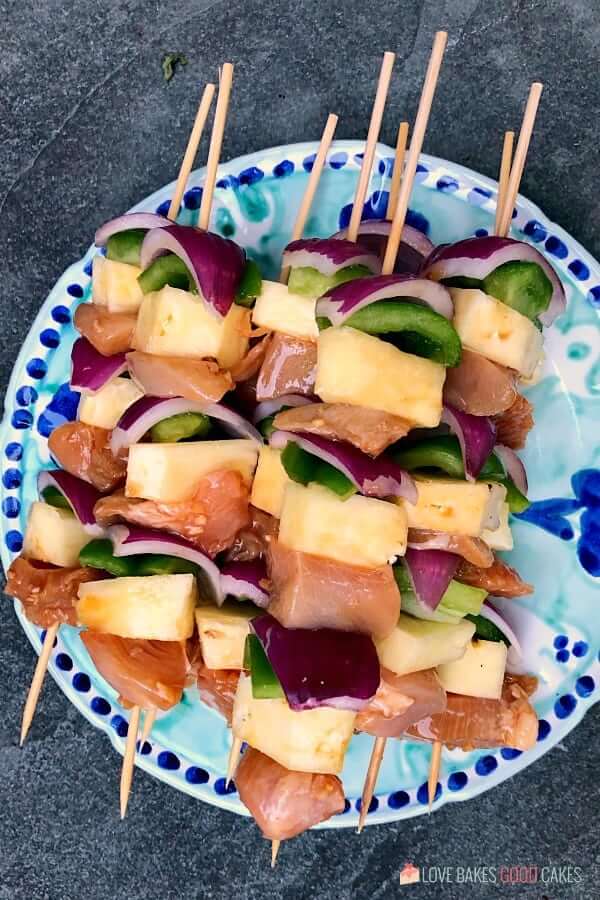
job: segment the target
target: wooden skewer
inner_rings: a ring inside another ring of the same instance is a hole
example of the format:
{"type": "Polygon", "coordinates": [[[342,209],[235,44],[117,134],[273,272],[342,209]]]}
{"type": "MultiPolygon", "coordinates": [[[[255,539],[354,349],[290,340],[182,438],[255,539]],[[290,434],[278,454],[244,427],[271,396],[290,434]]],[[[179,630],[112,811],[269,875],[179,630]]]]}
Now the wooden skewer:
{"type": "Polygon", "coordinates": [[[215,91],[215,85],[209,82],[204,89],[179,172],[174,192],[167,215],[170,220],[175,221],[179,211],[183,195],[196,155],[210,109],[215,91]]]}
{"type": "Polygon", "coordinates": [[[506,193],[506,197],[497,233],[501,236],[506,236],[509,230],[521,180],[525,165],[528,150],[535,121],[543,86],[541,82],[534,82],[531,86],[523,118],[506,193]]]}
{"type": "Polygon", "coordinates": [[[436,794],[440,768],[443,745],[441,741],[436,740],[433,744],[428,779],[428,800],[429,810],[431,810],[436,794]]]}
{"type": "Polygon", "coordinates": [[[416,116],[405,169],[400,188],[397,205],[394,215],[382,267],[382,274],[392,274],[408,209],[413,183],[429,117],[434,94],[447,41],[447,32],[438,30],[435,37],[416,116]]]}
{"type": "Polygon", "coordinates": [[[356,241],[362,216],[363,208],[368,188],[377,143],[379,136],[385,105],[390,83],[395,57],[394,52],[386,51],[383,57],[365,148],[361,169],[356,191],[350,220],[347,231],[347,240],[356,241]]]}
{"type": "Polygon", "coordinates": [[[122,767],[120,785],[120,809],[121,819],[124,819],[126,813],[129,797],[133,775],[136,747],[136,743],[139,725],[140,713],[140,707],[136,704],[131,710],[126,743],[122,767]]]}
{"type": "Polygon", "coordinates": [[[238,765],[242,745],[244,741],[234,736],[232,738],[232,744],[229,756],[228,765],[225,784],[227,788],[233,779],[238,765]]]}
{"type": "Polygon", "coordinates": [[[144,721],[140,741],[140,746],[144,746],[143,745],[150,735],[157,715],[157,709],[154,707],[144,711],[144,721]]]}
{"type": "Polygon", "coordinates": [[[514,138],[514,131],[505,131],[499,176],[494,233],[499,236],[499,228],[506,196],[512,161],[514,138]]]}
{"type": "MultiPolygon", "coordinates": [[[[334,114],[329,114],[321,138],[319,146],[301,203],[298,211],[290,238],[290,242],[301,238],[311,209],[330,146],[334,135],[338,120],[338,116],[334,114]]],[[[289,267],[282,267],[280,273],[280,281],[286,284],[289,276],[289,267]]]]}
{"type": "Polygon", "coordinates": [[[201,229],[208,229],[215,185],[221,150],[232,84],[233,78],[233,64],[224,62],[220,74],[218,95],[206,169],[206,176],[204,184],[198,224],[201,229]]]}
{"type": "Polygon", "coordinates": [[[281,844],[281,840],[272,840],[271,853],[271,869],[275,868],[277,857],[281,844]]]}
{"type": "Polygon", "coordinates": [[[386,218],[391,221],[393,218],[397,205],[404,161],[408,139],[409,129],[409,123],[405,121],[400,123],[398,131],[394,163],[387,208],[386,213],[386,218]]]}
{"type": "Polygon", "coordinates": [[[361,808],[357,832],[360,834],[363,828],[374,791],[386,744],[386,738],[378,736],[375,740],[363,789],[361,800],[361,808]]]}
{"type": "Polygon", "coordinates": [[[37,661],[33,677],[26,700],[23,712],[22,722],[20,736],[20,746],[23,746],[33,719],[54,643],[58,629],[58,624],[54,624],[47,629],[41,651],[37,661]]]}

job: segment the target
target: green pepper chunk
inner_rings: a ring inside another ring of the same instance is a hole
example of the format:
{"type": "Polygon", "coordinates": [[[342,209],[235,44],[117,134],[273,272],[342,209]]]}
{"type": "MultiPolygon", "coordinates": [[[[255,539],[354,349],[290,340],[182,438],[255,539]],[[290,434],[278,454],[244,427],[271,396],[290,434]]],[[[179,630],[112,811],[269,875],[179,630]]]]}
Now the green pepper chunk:
{"type": "Polygon", "coordinates": [[[193,293],[197,293],[196,285],[189,270],[182,260],[174,254],[167,254],[157,258],[139,275],[137,279],[143,294],[161,290],[166,285],[193,293]]]}
{"type": "Polygon", "coordinates": [[[42,497],[45,503],[54,507],[59,508],[73,512],[72,508],[69,502],[66,498],[57,488],[52,485],[48,485],[42,492],[42,497]]]}
{"type": "Polygon", "coordinates": [[[522,261],[510,261],[496,268],[483,280],[483,289],[485,293],[497,299],[533,321],[548,308],[552,294],[552,283],[539,264],[534,262],[522,261]]]}
{"type": "Polygon", "coordinates": [[[531,503],[528,499],[516,486],[510,477],[497,480],[506,487],[507,491],[506,501],[508,504],[511,513],[516,514],[521,513],[528,509],[531,503]]]}
{"type": "Polygon", "coordinates": [[[211,425],[209,417],[201,413],[187,412],[171,416],[155,424],[150,431],[152,441],[170,443],[186,440],[191,438],[204,437],[210,431],[211,425]]]}
{"type": "Polygon", "coordinates": [[[260,642],[255,635],[248,635],[246,639],[244,662],[244,669],[248,661],[251,676],[252,692],[254,699],[274,699],[283,698],[285,694],[260,642]]]}
{"type": "Polygon", "coordinates": [[[492,622],[486,618],[480,615],[469,614],[464,617],[476,625],[475,637],[484,640],[499,642],[503,642],[509,647],[511,646],[510,642],[501,630],[492,622]]]}
{"type": "Polygon", "coordinates": [[[371,271],[364,265],[354,265],[345,267],[331,276],[322,275],[315,267],[298,267],[292,268],[288,281],[288,288],[293,293],[311,297],[319,297],[338,285],[359,278],[372,275],[371,271]]]}
{"type": "Polygon", "coordinates": [[[260,270],[256,262],[250,259],[247,259],[236,294],[234,302],[238,305],[248,308],[253,308],[256,298],[260,295],[262,288],[262,278],[260,270]]]}
{"type": "Polygon", "coordinates": [[[106,257],[110,260],[126,263],[132,265],[139,266],[141,246],[147,232],[145,229],[129,229],[112,235],[108,238],[106,248],[107,248],[106,257]]]}
{"type": "Polygon", "coordinates": [[[117,577],[137,576],[137,562],[135,557],[128,557],[118,558],[113,555],[113,546],[111,541],[107,539],[96,539],[91,541],[82,548],[79,554],[80,565],[101,569],[117,577]]]}
{"type": "Polygon", "coordinates": [[[306,451],[293,441],[289,441],[282,452],[281,459],[282,464],[289,478],[301,484],[317,483],[331,490],[344,500],[356,493],[356,487],[343,473],[328,463],[319,459],[306,451]]]}
{"type": "Polygon", "coordinates": [[[275,413],[263,419],[257,424],[257,428],[264,438],[268,440],[276,429],[274,425],[275,413]]]}
{"type": "Polygon", "coordinates": [[[443,316],[426,306],[411,302],[388,300],[375,302],[357,311],[345,321],[345,325],[378,336],[394,338],[394,342],[400,349],[418,356],[424,357],[448,367],[459,365],[461,358],[461,344],[459,336],[451,323],[443,316]]]}
{"type": "Polygon", "coordinates": [[[483,289],[483,284],[481,280],[464,276],[455,276],[450,278],[442,279],[441,283],[448,287],[467,289],[483,289]]]}
{"type": "Polygon", "coordinates": [[[159,554],[144,554],[136,557],[131,557],[131,559],[137,560],[136,575],[141,576],[159,575],[180,574],[188,574],[199,575],[199,570],[198,566],[187,560],[178,557],[159,554]]]}

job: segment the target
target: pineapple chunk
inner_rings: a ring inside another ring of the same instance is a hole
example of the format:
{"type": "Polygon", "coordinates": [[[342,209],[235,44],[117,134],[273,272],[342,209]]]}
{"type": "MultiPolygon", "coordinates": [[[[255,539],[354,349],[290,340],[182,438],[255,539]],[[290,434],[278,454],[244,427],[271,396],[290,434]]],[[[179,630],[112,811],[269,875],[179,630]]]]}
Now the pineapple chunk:
{"type": "Polygon", "coordinates": [[[477,289],[451,289],[455,310],[454,325],[464,346],[481,354],[491,360],[516,371],[526,378],[530,378],[535,371],[543,351],[543,335],[528,318],[500,301],[477,289]]]}
{"type": "Polygon", "coordinates": [[[260,450],[257,467],[253,483],[250,502],[253,506],[266,512],[278,518],[280,517],[285,487],[291,482],[281,462],[281,451],[264,445],[260,450]]]}
{"type": "Polygon", "coordinates": [[[161,576],[123,577],[84,583],[79,586],[76,610],[79,624],[94,630],[127,638],[167,641],[179,641],[191,637],[194,629],[194,611],[198,598],[196,579],[191,573],[161,576]]]}
{"type": "Polygon", "coordinates": [[[504,642],[500,642],[476,639],[469,643],[464,654],[460,659],[440,665],[437,670],[441,683],[447,691],[468,696],[497,700],[501,698],[507,657],[507,648],[504,642]]]}
{"type": "Polygon", "coordinates": [[[108,382],[104,386],[94,393],[82,393],[78,411],[78,417],[81,422],[109,430],[114,429],[122,415],[130,406],[144,395],[132,379],[121,377],[117,377],[108,382]]]}
{"type": "Polygon", "coordinates": [[[275,331],[286,333],[297,337],[316,341],[319,335],[315,314],[316,299],[307,297],[290,292],[287,286],[279,282],[263,281],[261,295],[257,298],[252,315],[254,324],[275,331]]]}
{"type": "Polygon", "coordinates": [[[126,496],[169,502],[185,501],[192,498],[200,481],[207,475],[218,470],[232,470],[240,472],[245,482],[250,485],[257,461],[258,447],[254,441],[243,439],[172,443],[142,443],[131,446],[129,450],[126,486],[125,491],[126,496]]]}
{"type": "Polygon", "coordinates": [[[251,677],[241,673],[233,709],[232,729],[234,736],[267,755],[292,771],[337,774],[342,770],[346,750],[352,736],[356,712],[324,707],[300,711],[292,711],[285,699],[254,699],[251,686],[251,677]]]}
{"type": "Polygon", "coordinates": [[[227,315],[222,319],[210,312],[198,296],[167,285],[159,291],[150,293],[144,297],[139,313],[132,343],[134,349],[153,354],[195,358],[214,357],[224,368],[230,368],[244,356],[247,350],[250,312],[242,307],[233,305],[227,315]]]}
{"type": "Polygon", "coordinates": [[[202,606],[197,608],[195,613],[196,623],[204,662],[208,669],[241,669],[243,665],[245,642],[250,630],[248,622],[258,614],[257,608],[250,604],[236,602],[226,604],[219,608],[212,606],[202,606]]]}
{"type": "Polygon", "coordinates": [[[507,491],[503,485],[480,482],[473,483],[461,480],[415,478],[418,494],[417,504],[412,505],[402,498],[397,501],[405,509],[409,527],[477,537],[481,536],[484,529],[496,529],[500,523],[500,515],[507,491]]]}
{"type": "Polygon", "coordinates": [[[136,277],[142,272],[139,267],[121,262],[107,259],[103,256],[99,255],[93,258],[92,271],[92,302],[98,305],[104,306],[112,313],[126,313],[138,312],[144,296],[136,277]]]}
{"type": "Polygon", "coordinates": [[[375,568],[385,565],[406,552],[407,526],[406,516],[400,506],[382,500],[355,495],[344,501],[338,498],[332,491],[318,485],[304,487],[291,481],[285,488],[280,520],[279,539],[285,546],[299,551],[333,559],[351,565],[375,568]]]}
{"type": "Polygon", "coordinates": [[[23,547],[23,556],[62,567],[78,566],[79,551],[90,541],[90,537],[72,512],[52,506],[37,500],[30,507],[23,547]]]}
{"type": "Polygon", "coordinates": [[[508,503],[503,503],[500,509],[499,516],[499,524],[497,528],[493,529],[484,529],[481,534],[482,538],[492,550],[508,551],[513,549],[514,543],[511,529],[509,523],[509,507],[508,503]]]}
{"type": "Polygon", "coordinates": [[[445,378],[445,369],[442,365],[402,351],[376,337],[348,327],[331,327],[320,333],[318,340],[318,357],[315,392],[324,402],[343,403],[373,408],[397,415],[423,427],[434,427],[439,424],[442,408],[442,390],[445,378]]]}
{"type": "Polygon", "coordinates": [[[469,621],[463,620],[455,624],[441,623],[414,618],[401,613],[398,623],[392,633],[382,640],[375,642],[377,651],[381,665],[400,675],[427,669],[445,663],[449,663],[462,657],[475,632],[475,625],[469,621]]]}

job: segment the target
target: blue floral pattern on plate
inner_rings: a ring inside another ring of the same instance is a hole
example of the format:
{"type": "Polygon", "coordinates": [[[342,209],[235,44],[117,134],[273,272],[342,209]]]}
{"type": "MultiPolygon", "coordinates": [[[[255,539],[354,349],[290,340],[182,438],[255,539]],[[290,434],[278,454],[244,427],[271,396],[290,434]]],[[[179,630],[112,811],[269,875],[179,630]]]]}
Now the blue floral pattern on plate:
{"type": "MultiPolygon", "coordinates": [[[[600,266],[583,248],[528,201],[520,197],[513,223],[514,233],[536,245],[556,267],[567,288],[568,310],[546,335],[547,363],[543,379],[526,393],[535,406],[536,426],[523,457],[530,477],[531,509],[513,521],[515,548],[508,558],[537,589],[530,599],[505,603],[503,610],[522,640],[527,666],[542,679],[534,701],[540,717],[537,747],[525,754],[509,748],[473,752],[445,751],[435,804],[473,797],[535,761],[568,733],[600,696],[600,630],[596,610],[600,564],[600,448],[597,440],[600,417],[600,266]]],[[[91,261],[97,250],[93,248],[62,275],[39,312],[17,360],[6,395],[0,446],[2,466],[0,501],[2,517],[1,555],[5,568],[20,550],[28,506],[36,497],[37,471],[51,465],[46,439],[55,426],[74,417],[79,396],[68,388],[73,309],[90,294],[91,261]]],[[[269,277],[276,274],[317,148],[308,142],[261,151],[220,167],[211,227],[241,243],[269,277]]],[[[177,708],[157,718],[151,739],[138,749],[137,765],[175,787],[208,802],[247,815],[234,788],[223,783],[231,737],[221,718],[200,703],[196,689],[190,688],[177,708]]],[[[437,243],[489,232],[495,211],[496,183],[456,164],[423,155],[419,166],[408,220],[437,243]]],[[[115,692],[96,672],[74,628],[61,627],[48,669],[74,705],[96,726],[101,727],[121,754],[127,732],[127,713],[119,706],[115,692]]],[[[390,741],[367,821],[381,824],[426,812],[429,747],[411,741],[390,741]]],[[[345,226],[362,160],[362,143],[342,140],[333,144],[305,234],[325,236],[345,226]]],[[[367,735],[353,737],[342,775],[347,799],[344,812],[324,827],[356,826],[361,790],[372,743],[367,735]]],[[[378,217],[385,207],[393,163],[393,149],[380,144],[363,217],[378,217]]],[[[193,172],[178,219],[185,224],[197,221],[204,171],[193,172]]],[[[172,183],[137,205],[139,210],[167,210],[173,187],[172,183]]],[[[17,616],[37,652],[44,634],[26,621],[16,603],[17,616]]]]}

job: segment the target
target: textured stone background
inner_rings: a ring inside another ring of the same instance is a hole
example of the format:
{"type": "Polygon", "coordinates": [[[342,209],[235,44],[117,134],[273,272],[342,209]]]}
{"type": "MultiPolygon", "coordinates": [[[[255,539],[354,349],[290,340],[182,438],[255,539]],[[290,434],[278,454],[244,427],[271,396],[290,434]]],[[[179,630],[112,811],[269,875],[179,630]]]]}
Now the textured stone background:
{"type": "MultiPolygon", "coordinates": [[[[340,113],[339,138],[364,135],[382,49],[399,54],[382,137],[390,144],[400,116],[413,116],[434,29],[446,26],[450,39],[425,149],[495,176],[501,131],[518,123],[529,82],[540,77],[546,85],[522,191],[598,256],[600,252],[600,223],[596,210],[598,125],[600,118],[596,52],[600,42],[599,0],[431,0],[321,2],[149,0],[0,0],[1,155],[0,162],[0,377],[4,385],[33,315],[59,273],[86,249],[96,226],[173,178],[201,87],[224,58],[236,63],[236,81],[224,152],[226,158],[275,144],[317,137],[328,110],[340,113]],[[184,50],[190,61],[167,86],[161,77],[160,56],[169,50],[184,50]]],[[[119,759],[48,679],[27,747],[19,751],[16,741],[23,697],[33,666],[33,653],[7,604],[2,607],[0,758],[0,900],[77,900],[197,898],[390,898],[398,895],[398,870],[407,858],[421,865],[571,864],[585,866],[584,886],[486,887],[420,885],[411,895],[430,898],[510,897],[589,898],[600,896],[597,819],[600,797],[597,763],[600,718],[594,710],[572,736],[526,772],[475,801],[447,806],[432,817],[369,829],[361,838],[350,832],[308,834],[283,847],[275,873],[268,868],[268,848],[250,822],[197,803],[138,771],[126,823],[119,824],[117,810],[119,759]]]]}

